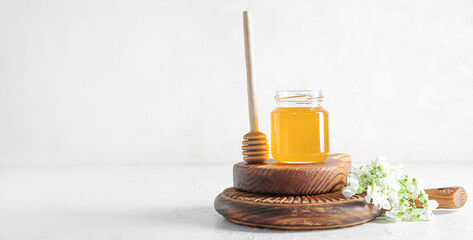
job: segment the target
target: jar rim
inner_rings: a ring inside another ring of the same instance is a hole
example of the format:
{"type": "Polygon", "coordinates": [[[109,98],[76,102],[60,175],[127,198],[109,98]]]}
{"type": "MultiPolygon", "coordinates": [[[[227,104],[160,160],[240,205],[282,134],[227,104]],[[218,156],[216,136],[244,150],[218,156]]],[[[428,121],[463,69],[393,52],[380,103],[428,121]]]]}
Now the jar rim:
{"type": "Polygon", "coordinates": [[[322,101],[324,97],[322,91],[320,90],[277,90],[274,97],[277,102],[307,102],[322,101]]]}

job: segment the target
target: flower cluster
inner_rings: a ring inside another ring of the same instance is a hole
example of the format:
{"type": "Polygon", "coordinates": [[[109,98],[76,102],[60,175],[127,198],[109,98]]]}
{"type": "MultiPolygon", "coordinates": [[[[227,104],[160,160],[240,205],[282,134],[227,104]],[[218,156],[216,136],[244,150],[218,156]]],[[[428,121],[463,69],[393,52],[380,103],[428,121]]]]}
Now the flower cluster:
{"type": "Polygon", "coordinates": [[[402,166],[395,167],[386,162],[385,157],[378,157],[369,165],[365,165],[358,168],[354,167],[349,167],[348,182],[348,186],[344,188],[342,192],[345,197],[351,197],[356,194],[366,192],[365,201],[386,210],[386,216],[389,221],[414,221],[423,217],[427,220],[432,220],[433,216],[432,210],[438,208],[438,203],[434,200],[429,200],[427,195],[421,186],[421,180],[410,177],[402,173],[402,166]],[[417,208],[415,202],[416,200],[423,203],[423,208],[417,208]]]}

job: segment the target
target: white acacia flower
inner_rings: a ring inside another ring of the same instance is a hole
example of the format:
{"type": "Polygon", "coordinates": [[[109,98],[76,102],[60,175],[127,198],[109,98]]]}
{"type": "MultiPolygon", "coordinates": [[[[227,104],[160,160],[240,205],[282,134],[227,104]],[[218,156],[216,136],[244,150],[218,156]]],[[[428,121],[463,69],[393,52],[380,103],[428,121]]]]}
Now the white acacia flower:
{"type": "Polygon", "coordinates": [[[391,209],[391,205],[388,199],[388,196],[386,195],[381,195],[381,198],[380,205],[379,205],[382,209],[389,210],[391,209]]]}
{"type": "Polygon", "coordinates": [[[403,213],[396,209],[392,209],[394,210],[387,211],[385,214],[388,221],[397,222],[402,219],[402,216],[403,213]],[[399,217],[400,215],[401,217],[399,217]]]}
{"type": "Polygon", "coordinates": [[[357,189],[353,189],[352,187],[346,187],[342,190],[342,194],[346,197],[348,198],[351,197],[357,193],[357,189]]]}
{"type": "Polygon", "coordinates": [[[345,197],[350,197],[358,193],[366,192],[365,201],[386,210],[386,216],[388,221],[414,221],[423,216],[430,221],[433,217],[432,210],[438,207],[437,201],[428,200],[428,196],[422,188],[422,182],[420,179],[412,178],[402,172],[402,163],[395,167],[388,163],[384,157],[378,157],[369,164],[359,167],[350,167],[347,181],[348,185],[341,191],[345,197]],[[417,199],[425,204],[423,209],[418,209],[413,202],[417,199]]]}
{"type": "Polygon", "coordinates": [[[387,194],[389,202],[390,202],[390,206],[393,208],[395,208],[399,206],[399,199],[398,192],[394,190],[389,190],[387,194]]]}
{"type": "Polygon", "coordinates": [[[433,200],[428,200],[424,201],[424,215],[426,219],[430,221],[433,220],[434,215],[433,214],[432,210],[436,209],[438,206],[439,205],[437,201],[433,200]]]}
{"type": "Polygon", "coordinates": [[[375,167],[376,166],[385,166],[387,165],[387,161],[386,157],[382,156],[377,156],[374,162],[374,163],[372,162],[375,167]]]}
{"type": "Polygon", "coordinates": [[[346,187],[342,190],[342,194],[346,197],[351,197],[356,194],[359,188],[359,182],[358,178],[355,174],[351,173],[349,175],[348,173],[348,178],[347,180],[348,186],[346,187]]]}

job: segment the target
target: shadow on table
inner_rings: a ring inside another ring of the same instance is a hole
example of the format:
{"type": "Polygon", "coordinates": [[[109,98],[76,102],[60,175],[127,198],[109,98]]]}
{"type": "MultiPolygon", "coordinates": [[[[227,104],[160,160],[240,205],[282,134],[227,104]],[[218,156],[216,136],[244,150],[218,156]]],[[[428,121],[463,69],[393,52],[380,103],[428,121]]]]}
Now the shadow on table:
{"type": "MultiPolygon", "coordinates": [[[[148,212],[142,216],[141,220],[152,224],[156,224],[162,227],[168,225],[187,226],[203,228],[208,228],[229,231],[253,233],[293,233],[294,231],[267,229],[247,226],[235,224],[225,219],[215,211],[214,207],[206,206],[201,207],[183,208],[176,208],[152,212],[148,212]]],[[[340,231],[340,229],[328,229],[323,232],[332,231],[340,231]]],[[[314,232],[314,230],[310,230],[306,231],[295,231],[299,233],[306,232],[314,232]]]]}
{"type": "MultiPolygon", "coordinates": [[[[459,211],[456,209],[436,209],[438,210],[433,210],[434,215],[445,215],[452,214],[459,211]]],[[[395,222],[393,222],[387,221],[386,217],[384,214],[379,216],[378,217],[371,221],[371,223],[384,224],[395,224],[395,222]]]]}
{"type": "Polygon", "coordinates": [[[438,210],[433,210],[434,215],[446,215],[455,213],[459,211],[458,209],[436,209],[438,210]]]}
{"type": "MultiPolygon", "coordinates": [[[[121,211],[104,211],[82,212],[79,216],[83,216],[87,219],[94,219],[94,221],[100,221],[112,223],[119,222],[128,224],[149,225],[157,226],[161,228],[168,226],[171,228],[180,227],[185,231],[187,227],[194,228],[219,230],[252,233],[275,233],[292,232],[290,231],[263,229],[234,224],[225,219],[214,210],[213,206],[201,206],[199,207],[173,207],[155,210],[149,209],[124,209],[121,211]]],[[[381,216],[369,222],[376,224],[394,224],[386,220],[385,216],[381,216]]],[[[434,210],[434,215],[445,215],[457,212],[457,210],[443,210],[434,210]]],[[[334,229],[330,231],[335,231],[338,229],[334,229]]]]}
{"type": "Polygon", "coordinates": [[[207,228],[218,229],[242,232],[256,232],[260,233],[269,232],[273,233],[276,232],[287,232],[287,231],[256,228],[239,225],[232,223],[225,219],[217,213],[213,207],[207,206],[200,207],[196,207],[188,208],[184,207],[180,208],[174,208],[166,210],[150,211],[139,216],[140,221],[146,222],[152,224],[158,224],[162,227],[166,225],[172,225],[187,226],[207,228]]]}

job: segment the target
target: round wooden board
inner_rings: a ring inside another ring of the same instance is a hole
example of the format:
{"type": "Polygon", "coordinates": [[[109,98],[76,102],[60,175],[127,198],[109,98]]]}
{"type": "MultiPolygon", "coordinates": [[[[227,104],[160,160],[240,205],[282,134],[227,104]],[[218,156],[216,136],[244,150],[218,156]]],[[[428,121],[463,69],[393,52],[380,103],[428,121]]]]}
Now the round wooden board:
{"type": "Polygon", "coordinates": [[[317,195],[299,196],[273,196],[269,195],[245,193],[232,188],[228,188],[218,195],[214,203],[216,211],[228,220],[237,224],[274,229],[293,230],[306,230],[340,228],[361,224],[369,221],[377,217],[382,211],[375,206],[365,202],[363,195],[356,195],[348,199],[343,196],[340,191],[336,192],[317,195]]]}
{"type": "Polygon", "coordinates": [[[344,154],[331,154],[324,162],[315,164],[281,164],[272,159],[262,164],[249,164],[245,162],[236,163],[233,167],[233,176],[234,186],[237,190],[253,193],[287,195],[311,195],[332,192],[341,190],[346,184],[347,176],[347,167],[351,165],[350,155],[344,154]]]}

